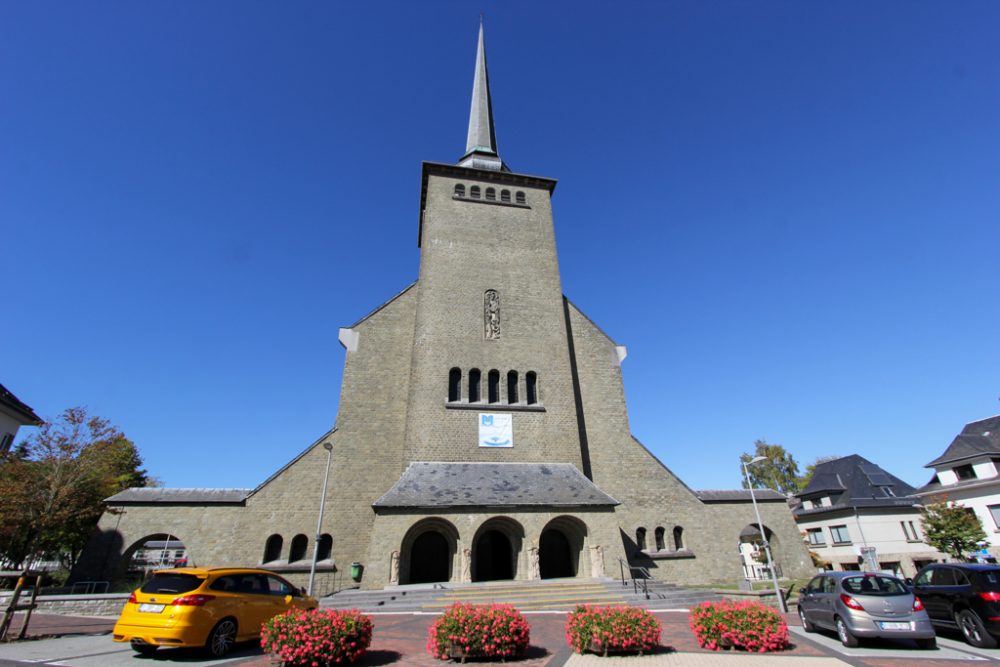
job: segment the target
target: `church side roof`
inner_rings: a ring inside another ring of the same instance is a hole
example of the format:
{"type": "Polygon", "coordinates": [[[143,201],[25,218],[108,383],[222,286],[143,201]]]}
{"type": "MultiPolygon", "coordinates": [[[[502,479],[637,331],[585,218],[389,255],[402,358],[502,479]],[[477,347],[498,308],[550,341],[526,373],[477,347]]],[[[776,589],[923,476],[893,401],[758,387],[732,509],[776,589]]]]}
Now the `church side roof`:
{"type": "Polygon", "coordinates": [[[361,318],[349,327],[352,329],[358,326],[367,320],[399,298],[411,289],[418,283],[414,281],[398,293],[368,313],[361,318]]]}
{"type": "Polygon", "coordinates": [[[735,490],[699,490],[694,493],[702,502],[751,502],[755,498],[758,502],[771,501],[785,501],[786,497],[782,494],[771,489],[754,489],[754,496],[752,499],[749,489],[739,489],[735,490]]]}
{"type": "Polygon", "coordinates": [[[618,501],[602,491],[571,464],[420,462],[412,462],[392,488],[372,505],[376,508],[439,508],[461,506],[549,506],[570,507],[619,505],[618,501]]]}
{"type": "Polygon", "coordinates": [[[1000,456],[1000,415],[968,423],[948,447],[942,455],[924,466],[930,468],[950,463],[982,456],[995,455],[1000,456]]]}
{"type": "Polygon", "coordinates": [[[242,503],[252,490],[244,488],[169,488],[146,487],[142,488],[129,488],[104,500],[107,504],[154,503],[165,503],[169,504],[188,503],[206,504],[213,503],[242,503]]]}

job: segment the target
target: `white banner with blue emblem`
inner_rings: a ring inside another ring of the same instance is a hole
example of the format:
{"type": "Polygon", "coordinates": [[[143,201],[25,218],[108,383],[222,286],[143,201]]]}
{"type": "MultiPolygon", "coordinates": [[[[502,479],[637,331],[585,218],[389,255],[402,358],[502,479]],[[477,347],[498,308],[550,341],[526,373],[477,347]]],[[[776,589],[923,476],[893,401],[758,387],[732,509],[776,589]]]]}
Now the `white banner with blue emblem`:
{"type": "Polygon", "coordinates": [[[479,413],[479,447],[513,447],[512,424],[512,414],[499,414],[479,413]]]}

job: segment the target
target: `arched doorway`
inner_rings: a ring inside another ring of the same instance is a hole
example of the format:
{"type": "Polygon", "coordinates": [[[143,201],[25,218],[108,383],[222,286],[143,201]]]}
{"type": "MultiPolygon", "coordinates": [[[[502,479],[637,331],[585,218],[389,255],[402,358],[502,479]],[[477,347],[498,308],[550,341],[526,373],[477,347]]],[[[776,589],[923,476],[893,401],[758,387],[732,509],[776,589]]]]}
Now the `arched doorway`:
{"type": "Polygon", "coordinates": [[[539,563],[540,577],[544,579],[572,577],[576,576],[575,561],[571,556],[571,549],[569,540],[563,532],[556,528],[548,528],[542,532],[539,547],[539,563]]]}
{"type": "Polygon", "coordinates": [[[776,551],[779,546],[773,531],[764,524],[762,532],[759,524],[753,523],[744,527],[739,534],[739,547],[745,578],[752,580],[769,579],[771,575],[768,566],[764,542],[767,541],[777,574],[781,577],[781,570],[777,560],[777,555],[776,551]]]}
{"type": "Polygon", "coordinates": [[[168,533],[159,533],[146,536],[132,543],[123,554],[119,571],[121,576],[136,579],[145,579],[154,570],[186,566],[190,564],[189,554],[184,543],[178,536],[168,533]]]}
{"type": "Polygon", "coordinates": [[[517,579],[520,567],[519,560],[525,536],[523,525],[511,518],[504,516],[494,516],[479,526],[472,541],[470,569],[470,578],[472,582],[517,579]]]}
{"type": "Polygon", "coordinates": [[[450,579],[449,554],[448,542],[444,535],[434,530],[429,530],[419,535],[414,541],[410,552],[409,583],[424,583],[445,582],[450,579]]]}
{"type": "Polygon", "coordinates": [[[571,577],[577,576],[582,566],[581,558],[587,533],[586,525],[576,517],[563,516],[550,520],[542,530],[539,540],[539,576],[543,579],[571,577]]]}
{"type": "Polygon", "coordinates": [[[418,521],[408,529],[400,544],[398,565],[399,583],[405,584],[416,583],[434,583],[451,581],[454,576],[455,555],[458,547],[459,533],[452,523],[437,517],[430,517],[418,521]]]}

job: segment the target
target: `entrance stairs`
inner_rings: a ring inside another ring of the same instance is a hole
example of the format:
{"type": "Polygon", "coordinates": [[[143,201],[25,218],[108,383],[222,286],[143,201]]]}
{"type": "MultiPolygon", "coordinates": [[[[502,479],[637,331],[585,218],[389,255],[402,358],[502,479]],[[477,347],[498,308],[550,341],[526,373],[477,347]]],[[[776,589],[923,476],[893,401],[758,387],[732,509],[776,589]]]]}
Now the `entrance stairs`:
{"type": "Polygon", "coordinates": [[[500,603],[512,605],[522,611],[570,611],[580,604],[603,605],[626,605],[657,609],[688,609],[706,600],[717,601],[722,598],[706,590],[686,589],[668,583],[652,580],[627,580],[624,586],[621,580],[572,578],[535,581],[511,581],[464,584],[425,584],[389,587],[374,591],[348,590],[320,599],[323,608],[356,608],[364,612],[414,612],[437,613],[457,602],[481,604],[500,603]]]}

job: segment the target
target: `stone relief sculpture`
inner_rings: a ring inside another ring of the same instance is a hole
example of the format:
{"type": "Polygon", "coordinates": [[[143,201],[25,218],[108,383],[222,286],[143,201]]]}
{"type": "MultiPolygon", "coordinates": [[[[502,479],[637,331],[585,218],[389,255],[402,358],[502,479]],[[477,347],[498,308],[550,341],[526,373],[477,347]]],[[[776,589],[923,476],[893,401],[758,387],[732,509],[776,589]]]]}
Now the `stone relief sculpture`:
{"type": "Polygon", "coordinates": [[[389,581],[390,585],[398,585],[399,581],[399,551],[392,551],[390,558],[390,572],[389,581]]]}
{"type": "Polygon", "coordinates": [[[465,548],[462,553],[461,576],[461,582],[471,582],[471,558],[472,552],[470,548],[465,548]]]}
{"type": "Polygon", "coordinates": [[[500,299],[498,291],[491,289],[485,292],[484,297],[484,334],[486,339],[492,340],[496,340],[500,338],[500,299]]]}
{"type": "Polygon", "coordinates": [[[540,579],[540,564],[539,550],[537,546],[532,546],[528,549],[529,563],[529,579],[534,580],[540,579]]]}
{"type": "Polygon", "coordinates": [[[605,567],[603,547],[599,545],[590,547],[591,563],[591,578],[600,578],[605,576],[605,567]]]}

